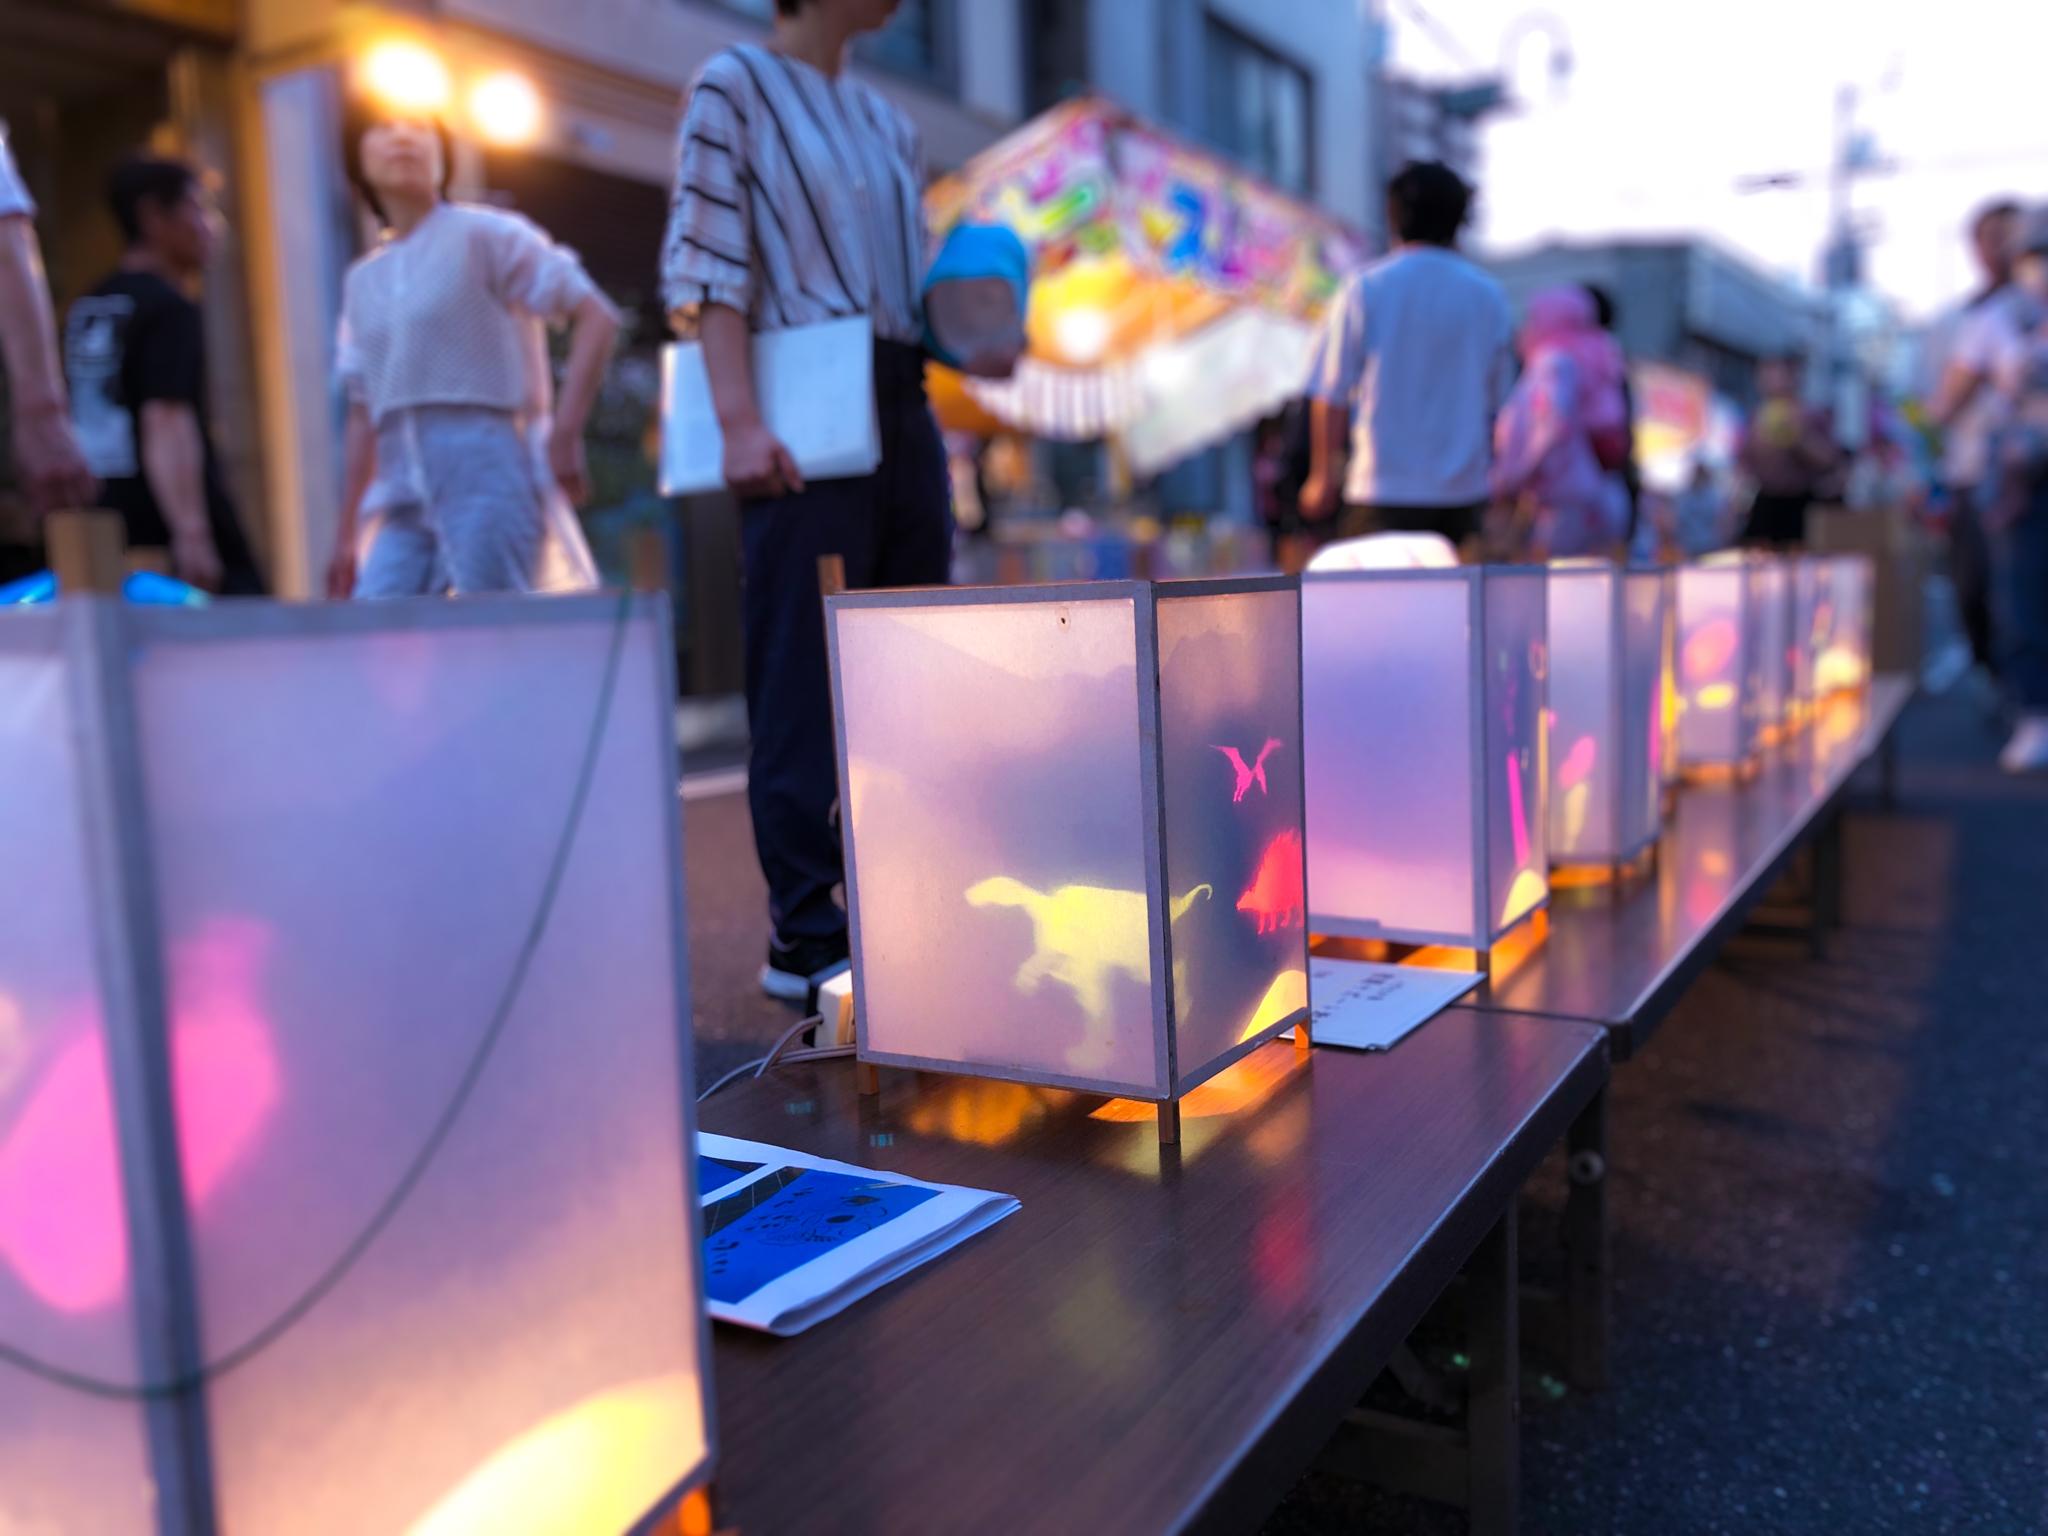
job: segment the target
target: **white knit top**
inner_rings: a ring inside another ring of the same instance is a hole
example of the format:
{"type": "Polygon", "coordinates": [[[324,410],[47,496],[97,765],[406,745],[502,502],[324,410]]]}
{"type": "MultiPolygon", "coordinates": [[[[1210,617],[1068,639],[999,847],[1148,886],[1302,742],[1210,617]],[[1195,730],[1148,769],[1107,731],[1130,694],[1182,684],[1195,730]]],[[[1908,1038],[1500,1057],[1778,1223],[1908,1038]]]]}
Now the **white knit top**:
{"type": "Polygon", "coordinates": [[[424,405],[473,405],[518,412],[527,404],[527,381],[520,332],[523,314],[560,324],[587,297],[599,294],[574,251],[558,244],[530,220],[512,213],[477,205],[444,203],[403,238],[389,238],[352,265],[345,278],[335,366],[348,399],[365,407],[374,425],[397,410],[424,405]]]}

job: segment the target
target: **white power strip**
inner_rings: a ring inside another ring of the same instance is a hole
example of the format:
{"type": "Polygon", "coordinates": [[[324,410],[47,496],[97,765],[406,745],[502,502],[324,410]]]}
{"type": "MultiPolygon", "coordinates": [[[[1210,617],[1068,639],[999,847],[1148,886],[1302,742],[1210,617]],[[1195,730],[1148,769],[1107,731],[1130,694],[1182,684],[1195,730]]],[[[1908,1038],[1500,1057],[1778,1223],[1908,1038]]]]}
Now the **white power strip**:
{"type": "Polygon", "coordinates": [[[850,968],[818,985],[816,1010],[822,1019],[815,1032],[816,1046],[821,1047],[854,1045],[856,1040],[852,977],[850,968]]]}

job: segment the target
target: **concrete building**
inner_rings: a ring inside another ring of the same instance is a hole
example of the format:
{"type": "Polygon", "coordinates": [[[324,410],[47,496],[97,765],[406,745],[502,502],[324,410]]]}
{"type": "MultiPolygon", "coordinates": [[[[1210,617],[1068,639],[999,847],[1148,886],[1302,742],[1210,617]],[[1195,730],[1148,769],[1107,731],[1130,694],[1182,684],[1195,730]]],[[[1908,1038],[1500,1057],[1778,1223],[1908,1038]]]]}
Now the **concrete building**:
{"type": "Polygon", "coordinates": [[[1746,406],[1754,399],[1754,367],[1761,358],[1811,349],[1823,319],[1813,298],[1707,241],[1691,239],[1548,244],[1519,254],[1483,257],[1484,263],[1502,282],[1518,310],[1535,290],[1566,283],[1596,284],[1615,299],[1621,345],[1631,358],[1665,362],[1706,377],[1717,391],[1746,406]]]}
{"type": "MultiPolygon", "coordinates": [[[[594,456],[601,496],[646,500],[652,477],[638,453],[650,366],[661,336],[654,276],[681,93],[701,62],[724,45],[765,34],[771,0],[0,0],[0,110],[43,208],[42,228],[60,306],[99,278],[119,252],[99,191],[112,164],[141,144],[190,155],[205,168],[233,232],[207,281],[214,422],[244,514],[283,596],[317,593],[333,535],[339,491],[339,407],[332,381],[332,342],[342,271],[371,235],[344,184],[336,117],[341,73],[378,43],[403,37],[435,51],[455,85],[453,191],[514,206],[578,249],[602,285],[642,319],[614,371],[623,393],[599,411],[594,456]],[[517,147],[488,144],[461,106],[472,84],[500,71],[518,74],[538,91],[541,114],[517,147]]],[[[934,174],[957,166],[1040,108],[1080,88],[1097,90],[1243,160],[1251,169],[1362,226],[1377,195],[1372,129],[1373,19],[1351,0],[906,0],[892,26],[861,51],[855,66],[918,122],[934,174]]],[[[730,686],[727,673],[698,685],[730,686]]]]}

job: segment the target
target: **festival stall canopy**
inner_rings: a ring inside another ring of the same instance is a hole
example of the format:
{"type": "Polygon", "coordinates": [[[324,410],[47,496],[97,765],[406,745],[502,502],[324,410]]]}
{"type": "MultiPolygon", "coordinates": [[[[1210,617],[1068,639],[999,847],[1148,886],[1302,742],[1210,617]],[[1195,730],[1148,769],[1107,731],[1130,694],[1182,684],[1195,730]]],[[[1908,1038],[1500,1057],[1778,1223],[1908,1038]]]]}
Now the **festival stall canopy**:
{"type": "Polygon", "coordinates": [[[1098,98],[1080,98],[1045,113],[929,189],[926,204],[935,239],[961,222],[1002,223],[1017,232],[1034,254],[1034,281],[1027,326],[1030,348],[1010,381],[975,380],[936,369],[934,396],[945,424],[970,429],[996,423],[1064,441],[1120,434],[1135,472],[1148,474],[1269,413],[1304,388],[1314,325],[1343,278],[1369,254],[1364,238],[1310,205],[1257,181],[1216,154],[1198,149],[1098,98]]]}

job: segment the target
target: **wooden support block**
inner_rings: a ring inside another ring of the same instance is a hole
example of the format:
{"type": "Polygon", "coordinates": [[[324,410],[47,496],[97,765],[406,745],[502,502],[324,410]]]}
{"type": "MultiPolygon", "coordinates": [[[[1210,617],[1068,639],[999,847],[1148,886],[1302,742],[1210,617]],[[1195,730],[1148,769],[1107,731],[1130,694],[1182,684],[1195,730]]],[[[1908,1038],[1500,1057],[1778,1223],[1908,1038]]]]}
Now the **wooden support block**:
{"type": "Polygon", "coordinates": [[[843,594],[847,589],[843,557],[837,553],[818,556],[817,565],[821,597],[843,594]]]}
{"type": "Polygon", "coordinates": [[[861,1095],[871,1097],[878,1096],[881,1090],[878,1064],[864,1061],[856,1062],[857,1092],[861,1095]]]}
{"type": "Polygon", "coordinates": [[[124,576],[125,526],[120,514],[98,511],[66,511],[51,513],[44,521],[45,542],[50,568],[57,574],[60,596],[85,594],[120,595],[124,576]]]}
{"type": "Polygon", "coordinates": [[[1158,1141],[1161,1146],[1178,1145],[1180,1137],[1180,1105],[1178,1100],[1170,1099],[1160,1103],[1157,1111],[1158,1141]]]}
{"type": "Polygon", "coordinates": [[[1312,1043],[1309,1023],[1305,1021],[1296,1025],[1293,1032],[1294,1045],[1298,1050],[1305,1051],[1310,1050],[1312,1043]]]}

